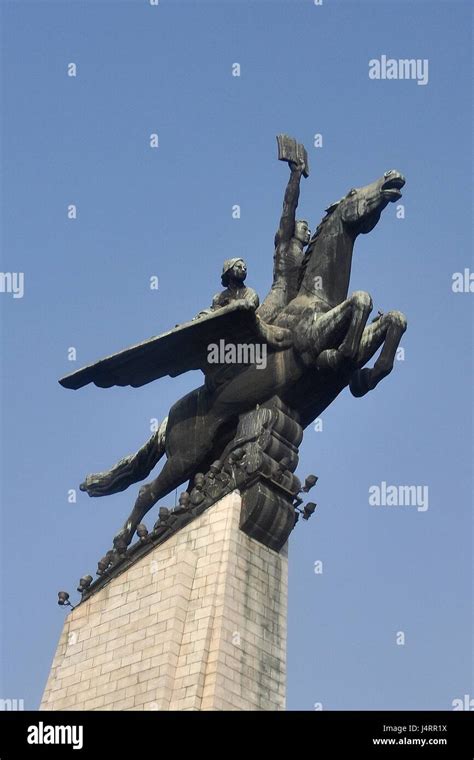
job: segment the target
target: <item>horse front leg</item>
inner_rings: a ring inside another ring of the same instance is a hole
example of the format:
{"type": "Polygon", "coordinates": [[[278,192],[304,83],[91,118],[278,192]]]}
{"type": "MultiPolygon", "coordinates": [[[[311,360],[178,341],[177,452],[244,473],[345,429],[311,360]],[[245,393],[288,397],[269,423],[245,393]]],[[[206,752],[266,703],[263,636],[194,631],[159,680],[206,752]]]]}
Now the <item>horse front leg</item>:
{"type": "Polygon", "coordinates": [[[372,299],[370,295],[363,291],[356,291],[349,300],[351,304],[351,320],[345,337],[338,350],[346,359],[354,359],[359,351],[360,341],[370,313],[373,307],[372,299]]]}
{"type": "Polygon", "coordinates": [[[372,308],[372,300],[370,295],[363,291],[356,291],[345,301],[323,314],[317,316],[312,327],[311,343],[312,347],[311,351],[316,358],[316,368],[323,370],[337,370],[349,361],[353,361],[357,354],[364,329],[372,308]]]}
{"type": "Polygon", "coordinates": [[[352,395],[359,398],[374,389],[378,383],[392,371],[396,354],[401,338],[407,327],[406,317],[400,311],[391,311],[381,316],[378,320],[367,327],[363,332],[358,353],[356,359],[356,363],[359,367],[352,376],[349,385],[352,395]],[[373,368],[363,368],[364,364],[376,353],[380,346],[384,346],[373,368]]]}

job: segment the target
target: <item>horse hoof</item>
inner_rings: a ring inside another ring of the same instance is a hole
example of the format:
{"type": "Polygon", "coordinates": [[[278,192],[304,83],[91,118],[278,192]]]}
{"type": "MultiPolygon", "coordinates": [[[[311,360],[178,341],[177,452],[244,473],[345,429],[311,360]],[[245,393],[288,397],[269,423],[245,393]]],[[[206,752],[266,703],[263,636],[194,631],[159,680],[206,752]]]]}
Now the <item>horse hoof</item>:
{"type": "Polygon", "coordinates": [[[354,397],[362,397],[370,391],[374,389],[376,384],[372,381],[372,370],[365,368],[354,373],[350,382],[349,387],[351,392],[354,397]]]}

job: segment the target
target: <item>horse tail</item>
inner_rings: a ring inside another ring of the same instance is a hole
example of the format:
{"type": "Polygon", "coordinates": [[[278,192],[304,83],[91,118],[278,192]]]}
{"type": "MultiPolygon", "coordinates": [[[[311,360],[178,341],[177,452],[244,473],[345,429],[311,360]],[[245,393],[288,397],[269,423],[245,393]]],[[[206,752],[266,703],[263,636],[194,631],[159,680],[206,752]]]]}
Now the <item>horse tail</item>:
{"type": "Polygon", "coordinates": [[[146,478],[165,452],[165,444],[166,430],[168,418],[166,417],[161,423],[158,429],[138,451],[119,460],[110,470],[94,474],[88,475],[84,482],[80,485],[80,489],[95,497],[110,495],[125,490],[131,485],[146,478]]]}

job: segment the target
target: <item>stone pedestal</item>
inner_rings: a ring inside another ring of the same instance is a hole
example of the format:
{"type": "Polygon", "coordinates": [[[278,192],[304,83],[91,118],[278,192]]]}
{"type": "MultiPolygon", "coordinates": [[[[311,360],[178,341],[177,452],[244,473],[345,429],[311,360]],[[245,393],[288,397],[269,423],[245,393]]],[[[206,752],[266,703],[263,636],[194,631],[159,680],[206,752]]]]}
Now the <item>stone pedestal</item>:
{"type": "Polygon", "coordinates": [[[286,546],[278,553],[240,531],[241,496],[236,491],[223,498],[186,526],[107,583],[68,615],[56,652],[40,709],[49,710],[284,710],[285,704],[287,586],[287,559],[286,546]]]}

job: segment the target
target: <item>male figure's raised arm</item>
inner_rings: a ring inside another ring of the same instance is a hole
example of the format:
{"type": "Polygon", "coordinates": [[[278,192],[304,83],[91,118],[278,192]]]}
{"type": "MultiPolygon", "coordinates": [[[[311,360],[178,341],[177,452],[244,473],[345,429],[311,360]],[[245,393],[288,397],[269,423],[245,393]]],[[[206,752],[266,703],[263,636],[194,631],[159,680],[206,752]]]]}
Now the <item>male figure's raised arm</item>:
{"type": "Polygon", "coordinates": [[[279,227],[275,236],[275,247],[282,242],[289,242],[294,235],[295,227],[295,219],[300,193],[300,185],[301,177],[305,168],[305,162],[301,159],[297,163],[292,161],[288,162],[290,169],[290,177],[286,189],[283,204],[283,208],[281,217],[279,227]]]}

